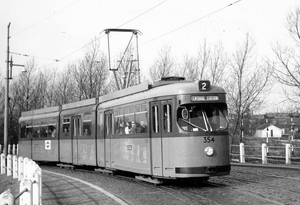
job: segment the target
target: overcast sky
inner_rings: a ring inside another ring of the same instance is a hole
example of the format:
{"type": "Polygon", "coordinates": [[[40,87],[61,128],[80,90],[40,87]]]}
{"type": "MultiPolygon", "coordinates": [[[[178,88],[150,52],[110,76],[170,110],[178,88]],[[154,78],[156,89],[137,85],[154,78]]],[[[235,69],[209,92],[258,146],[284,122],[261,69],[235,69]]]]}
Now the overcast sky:
{"type": "MultiPolygon", "coordinates": [[[[0,69],[3,76],[6,66],[7,32],[8,23],[11,22],[10,31],[10,51],[21,55],[13,55],[14,64],[25,64],[30,57],[34,57],[39,67],[63,69],[66,65],[83,57],[85,47],[93,38],[98,37],[105,53],[107,49],[107,39],[102,30],[109,28],[124,28],[137,29],[143,33],[139,37],[139,46],[140,66],[142,71],[146,71],[156,57],[159,50],[165,45],[169,45],[174,56],[181,57],[186,54],[194,55],[205,37],[212,44],[221,41],[228,52],[234,50],[239,42],[243,40],[248,32],[257,43],[256,49],[260,56],[271,56],[271,45],[277,42],[289,43],[287,31],[284,26],[287,13],[300,4],[299,0],[184,0],[93,0],[13,0],[1,0],[0,37],[0,69]]],[[[119,36],[112,36],[112,42],[119,46],[122,51],[124,47],[118,42],[119,36]]],[[[272,98],[281,94],[274,91],[272,98]]],[[[14,67],[14,73],[18,73],[18,69],[14,67]]]]}

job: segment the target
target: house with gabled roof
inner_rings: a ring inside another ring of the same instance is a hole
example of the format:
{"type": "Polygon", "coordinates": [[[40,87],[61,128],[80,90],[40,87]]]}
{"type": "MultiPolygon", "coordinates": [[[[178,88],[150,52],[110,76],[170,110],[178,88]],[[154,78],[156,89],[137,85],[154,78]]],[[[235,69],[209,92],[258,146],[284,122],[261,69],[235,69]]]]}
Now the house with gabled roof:
{"type": "Polygon", "coordinates": [[[270,123],[266,123],[268,124],[259,125],[261,126],[257,127],[255,132],[254,137],[265,138],[281,138],[284,133],[284,130],[270,123]]]}

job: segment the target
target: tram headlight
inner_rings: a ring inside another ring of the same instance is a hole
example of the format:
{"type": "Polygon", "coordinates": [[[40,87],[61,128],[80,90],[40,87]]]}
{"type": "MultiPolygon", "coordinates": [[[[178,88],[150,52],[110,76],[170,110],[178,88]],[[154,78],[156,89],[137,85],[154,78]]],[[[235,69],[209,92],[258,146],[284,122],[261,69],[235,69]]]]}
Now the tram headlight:
{"type": "Polygon", "coordinates": [[[211,147],[206,147],[205,150],[204,150],[207,156],[212,156],[214,152],[214,149],[211,147]]]}

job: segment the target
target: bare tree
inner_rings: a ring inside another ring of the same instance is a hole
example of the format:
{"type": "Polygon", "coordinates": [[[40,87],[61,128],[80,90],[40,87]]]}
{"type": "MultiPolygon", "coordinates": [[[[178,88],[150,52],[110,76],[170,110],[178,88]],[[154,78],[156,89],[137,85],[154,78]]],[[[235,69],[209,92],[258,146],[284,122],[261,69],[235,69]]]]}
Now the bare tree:
{"type": "Polygon", "coordinates": [[[213,46],[209,45],[205,39],[203,45],[201,45],[196,57],[190,57],[187,55],[184,56],[183,64],[180,67],[179,75],[184,76],[188,80],[194,81],[202,79],[203,80],[210,80],[212,84],[217,85],[222,85],[225,78],[224,73],[228,63],[228,61],[221,43],[219,43],[213,46]]]}
{"type": "Polygon", "coordinates": [[[183,64],[181,65],[178,72],[179,76],[182,76],[186,78],[186,80],[192,81],[199,80],[197,76],[198,76],[198,71],[197,66],[198,62],[196,58],[194,57],[190,57],[187,55],[185,55],[183,60],[183,64]]]}
{"type": "Polygon", "coordinates": [[[97,97],[105,92],[106,87],[105,87],[107,76],[108,76],[107,61],[104,55],[100,51],[100,47],[99,40],[96,39],[91,42],[91,46],[87,48],[84,59],[80,61],[76,64],[70,65],[69,68],[71,75],[75,82],[77,100],[81,100],[93,98],[97,97]]]}
{"type": "Polygon", "coordinates": [[[168,76],[173,74],[175,73],[174,66],[174,60],[171,56],[170,51],[171,53],[171,49],[170,46],[164,46],[159,53],[158,60],[157,58],[151,67],[149,72],[151,80],[154,81],[164,76],[168,76]]]}
{"type": "Polygon", "coordinates": [[[276,58],[276,62],[270,63],[274,70],[273,75],[280,83],[289,88],[289,92],[285,92],[287,100],[291,102],[299,108],[300,86],[300,7],[298,6],[286,16],[286,27],[288,31],[293,42],[293,47],[279,43],[278,43],[272,48],[276,58]]]}
{"type": "Polygon", "coordinates": [[[231,118],[230,118],[232,127],[231,129],[232,139],[233,143],[236,139],[242,140],[243,122],[243,118],[245,114],[251,110],[258,110],[264,101],[263,94],[270,90],[269,82],[270,78],[269,70],[267,65],[260,65],[256,63],[257,59],[254,55],[254,51],[253,49],[255,45],[254,41],[250,37],[247,33],[245,40],[236,50],[233,54],[231,64],[231,68],[230,77],[228,80],[228,86],[226,90],[231,118]]]}
{"type": "Polygon", "coordinates": [[[61,72],[57,79],[56,84],[54,89],[55,95],[54,102],[55,100],[55,105],[61,105],[76,101],[75,96],[76,89],[75,88],[75,82],[70,74],[72,69],[70,65],[68,67],[61,72]]]}
{"type": "Polygon", "coordinates": [[[126,53],[124,53],[120,54],[120,61],[116,62],[114,67],[118,68],[118,70],[113,71],[114,77],[117,82],[112,83],[111,85],[111,89],[115,91],[116,90],[118,90],[118,85],[120,90],[137,84],[137,79],[139,74],[137,71],[137,59],[134,58],[134,53],[133,55],[134,49],[130,45],[126,53]]]}
{"type": "Polygon", "coordinates": [[[198,55],[198,63],[199,75],[199,79],[203,80],[204,75],[205,71],[209,65],[211,57],[211,51],[207,43],[206,39],[204,39],[204,41],[199,50],[198,55]]]}

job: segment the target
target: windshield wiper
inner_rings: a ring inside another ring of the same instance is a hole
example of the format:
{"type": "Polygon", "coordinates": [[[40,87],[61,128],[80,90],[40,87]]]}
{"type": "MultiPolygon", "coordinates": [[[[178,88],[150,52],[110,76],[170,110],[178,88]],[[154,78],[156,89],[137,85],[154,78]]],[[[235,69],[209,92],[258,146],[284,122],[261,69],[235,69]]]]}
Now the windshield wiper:
{"type": "Polygon", "coordinates": [[[196,128],[198,128],[206,132],[209,130],[203,129],[203,128],[196,125],[184,119],[182,119],[183,121],[192,126],[196,128]]]}

